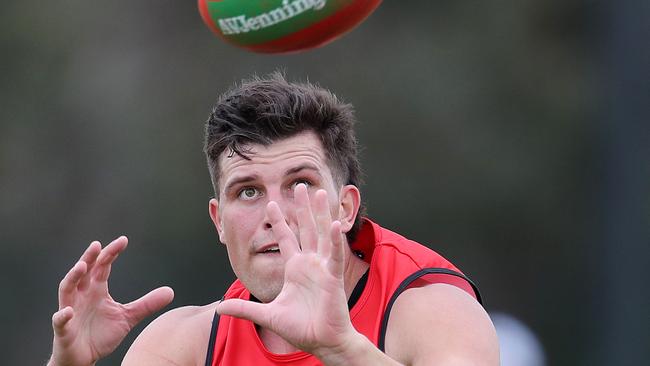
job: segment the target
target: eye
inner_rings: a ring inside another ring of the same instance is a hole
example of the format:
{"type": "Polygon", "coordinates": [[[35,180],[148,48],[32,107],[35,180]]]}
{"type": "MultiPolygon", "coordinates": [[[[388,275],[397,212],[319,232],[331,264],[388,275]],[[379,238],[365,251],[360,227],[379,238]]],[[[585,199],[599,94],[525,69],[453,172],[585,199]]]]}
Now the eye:
{"type": "Polygon", "coordinates": [[[300,179],[296,179],[292,184],[291,187],[292,191],[298,184],[304,184],[308,189],[311,185],[312,187],[312,182],[307,179],[301,178],[300,179]]]}
{"type": "Polygon", "coordinates": [[[256,188],[252,187],[246,187],[239,191],[238,197],[241,199],[246,200],[252,200],[260,196],[262,194],[256,188]]]}

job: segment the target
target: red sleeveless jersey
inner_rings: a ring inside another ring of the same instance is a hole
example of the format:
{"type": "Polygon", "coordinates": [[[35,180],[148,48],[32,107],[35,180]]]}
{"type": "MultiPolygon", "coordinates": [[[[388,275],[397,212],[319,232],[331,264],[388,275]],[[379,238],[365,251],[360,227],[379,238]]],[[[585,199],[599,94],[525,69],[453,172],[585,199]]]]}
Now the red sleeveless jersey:
{"type": "MultiPolygon", "coordinates": [[[[361,291],[358,297],[350,307],[350,316],[353,326],[383,351],[385,334],[391,308],[398,295],[410,287],[418,287],[434,283],[447,283],[463,289],[480,302],[480,296],[476,287],[455,266],[438,254],[424,246],[381,227],[368,219],[365,219],[356,241],[352,244],[352,250],[369,263],[370,267],[363,288],[355,288],[355,292],[361,291]]],[[[219,316],[215,314],[205,366],[239,366],[243,365],[266,366],[282,365],[301,366],[313,366],[322,365],[316,357],[306,352],[296,352],[288,354],[275,354],[268,351],[259,338],[254,324],[250,321],[227,316],[219,316]]],[[[224,299],[236,298],[250,300],[250,294],[237,279],[225,293],[224,299]]]]}

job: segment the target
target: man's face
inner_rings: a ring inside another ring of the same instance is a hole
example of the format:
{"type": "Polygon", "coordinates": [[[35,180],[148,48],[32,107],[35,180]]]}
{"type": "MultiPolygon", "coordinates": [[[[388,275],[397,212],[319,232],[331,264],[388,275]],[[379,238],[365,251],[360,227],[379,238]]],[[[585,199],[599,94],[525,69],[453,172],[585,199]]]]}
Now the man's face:
{"type": "Polygon", "coordinates": [[[333,219],[341,219],[344,226],[351,207],[356,215],[356,210],[349,201],[343,202],[339,199],[339,193],[349,197],[349,186],[341,188],[335,182],[320,141],[313,132],[305,132],[292,137],[278,141],[268,146],[258,145],[250,145],[251,151],[247,155],[252,160],[247,160],[235,154],[228,158],[227,150],[220,158],[220,171],[218,200],[210,200],[210,214],[218,230],[220,241],[226,245],[230,262],[235,274],[253,295],[265,303],[275,298],[282,288],[284,272],[284,263],[266,213],[266,206],[271,201],[275,201],[281,209],[289,226],[294,233],[298,233],[293,194],[295,186],[300,183],[306,184],[310,197],[319,189],[327,190],[333,219]]]}

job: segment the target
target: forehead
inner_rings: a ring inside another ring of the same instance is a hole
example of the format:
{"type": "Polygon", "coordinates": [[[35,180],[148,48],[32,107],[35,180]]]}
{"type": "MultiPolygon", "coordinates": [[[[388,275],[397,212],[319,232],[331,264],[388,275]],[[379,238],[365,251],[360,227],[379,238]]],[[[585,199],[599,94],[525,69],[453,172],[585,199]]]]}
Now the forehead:
{"type": "Polygon", "coordinates": [[[253,144],[245,146],[246,155],[250,160],[245,159],[236,154],[230,155],[227,150],[222,153],[219,159],[220,167],[219,185],[222,187],[231,179],[242,175],[257,174],[261,172],[280,173],[299,165],[310,165],[325,174],[332,175],[327,164],[326,157],[321,141],[313,131],[307,131],[288,138],[276,141],[269,145],[253,144]]]}

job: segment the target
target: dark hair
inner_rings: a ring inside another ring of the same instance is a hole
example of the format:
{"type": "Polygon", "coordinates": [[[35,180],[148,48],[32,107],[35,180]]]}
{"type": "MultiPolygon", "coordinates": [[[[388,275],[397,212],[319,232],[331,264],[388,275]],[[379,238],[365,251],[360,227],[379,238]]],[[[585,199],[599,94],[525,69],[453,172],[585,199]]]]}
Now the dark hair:
{"type": "MultiPolygon", "coordinates": [[[[291,137],[306,131],[313,131],[320,139],[335,182],[341,185],[350,184],[360,187],[362,178],[357,145],[354,130],[355,119],[352,106],[341,101],[332,92],[310,83],[289,83],[281,72],[275,72],[263,78],[257,77],[242,82],[220,96],[206,123],[204,148],[214,189],[217,196],[219,191],[218,183],[220,173],[219,158],[227,149],[229,154],[235,154],[249,160],[247,148],[251,144],[269,145],[276,141],[291,137]]],[[[361,225],[362,207],[357,215],[353,228],[347,233],[348,241],[352,243],[361,225]]]]}

